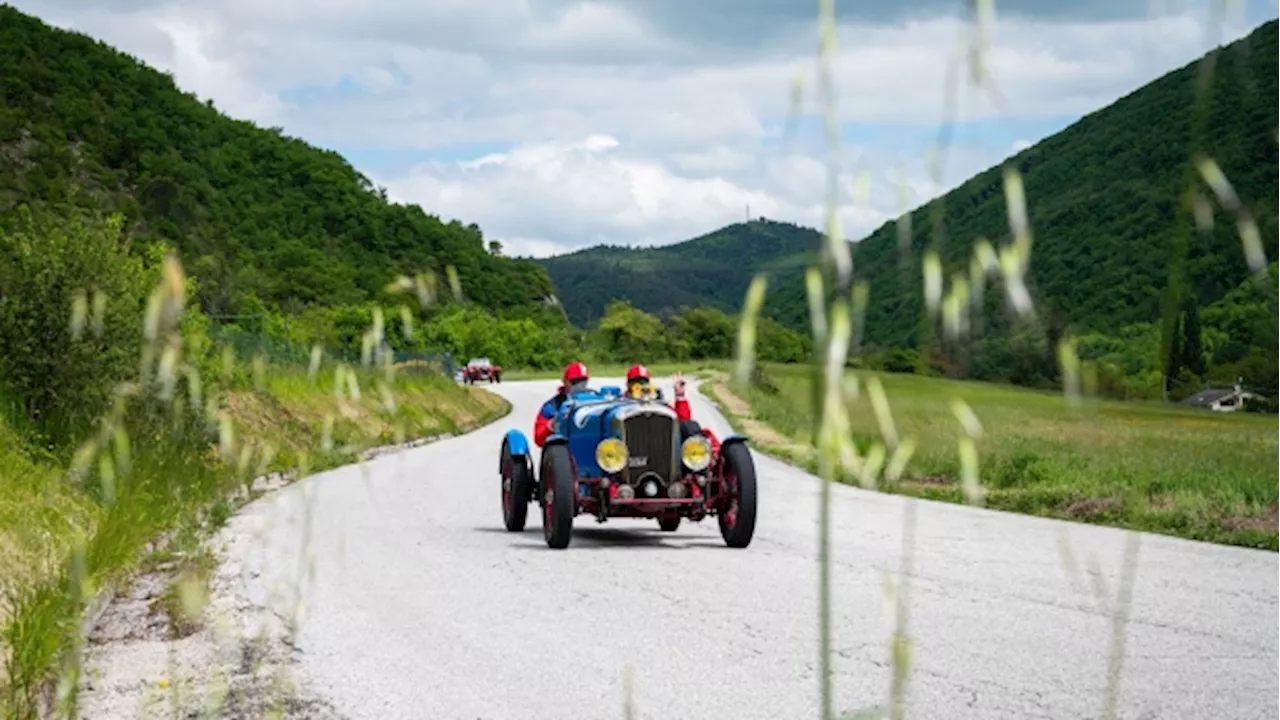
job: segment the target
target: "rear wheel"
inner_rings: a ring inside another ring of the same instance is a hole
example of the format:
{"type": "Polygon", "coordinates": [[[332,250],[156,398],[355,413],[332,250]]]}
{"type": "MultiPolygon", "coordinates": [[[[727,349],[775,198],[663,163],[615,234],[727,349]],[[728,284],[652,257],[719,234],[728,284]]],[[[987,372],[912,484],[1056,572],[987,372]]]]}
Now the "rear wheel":
{"type": "Polygon", "coordinates": [[[757,507],[757,487],[754,463],[746,444],[738,442],[722,448],[723,458],[721,474],[724,483],[725,503],[718,516],[720,531],[725,544],[733,548],[745,548],[750,544],[754,531],[757,507]]]}
{"type": "Polygon", "coordinates": [[[568,447],[562,444],[545,447],[542,455],[539,491],[543,514],[543,527],[545,540],[550,548],[561,549],[568,547],[571,538],[573,517],[576,504],[575,489],[575,479],[568,447]]]}
{"type": "Polygon", "coordinates": [[[532,479],[524,457],[518,458],[512,455],[508,444],[504,441],[501,462],[501,492],[504,523],[508,531],[515,532],[523,531],[526,524],[532,479]]]}

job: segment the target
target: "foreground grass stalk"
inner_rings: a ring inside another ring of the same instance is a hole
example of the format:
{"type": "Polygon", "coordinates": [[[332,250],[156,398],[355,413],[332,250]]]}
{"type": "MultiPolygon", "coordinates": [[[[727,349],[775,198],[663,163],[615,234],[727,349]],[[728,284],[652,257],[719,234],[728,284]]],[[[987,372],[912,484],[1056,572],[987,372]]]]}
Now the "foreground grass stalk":
{"type": "Polygon", "coordinates": [[[1136,577],[1141,538],[1140,533],[1129,531],[1126,535],[1121,577],[1116,603],[1112,616],[1113,621],[1111,646],[1108,667],[1108,683],[1102,716],[1103,720],[1115,720],[1117,709],[1128,636],[1128,622],[1132,607],[1133,591],[1136,577]]]}
{"type": "Polygon", "coordinates": [[[826,200],[827,251],[822,257],[833,285],[831,323],[828,327],[813,317],[815,334],[823,326],[822,338],[815,337],[815,357],[825,362],[825,372],[814,372],[819,383],[814,400],[821,398],[821,405],[815,406],[815,425],[813,437],[818,442],[821,490],[819,501],[819,655],[820,717],[824,720],[834,719],[832,639],[831,634],[830,527],[831,485],[833,481],[838,440],[828,437],[834,419],[832,409],[836,404],[843,413],[841,386],[838,380],[847,354],[849,332],[848,303],[841,296],[851,279],[852,265],[850,250],[843,240],[838,216],[839,180],[839,129],[832,75],[832,66],[836,50],[835,0],[819,0],[819,24],[820,44],[819,77],[828,147],[828,194],[826,200]],[[833,352],[841,335],[845,338],[841,352],[833,352]],[[843,329],[837,322],[837,308],[847,311],[838,315],[845,322],[843,329]],[[831,384],[831,375],[836,375],[837,383],[831,384]]]}
{"type": "Polygon", "coordinates": [[[893,720],[901,720],[906,717],[905,705],[907,685],[911,664],[911,646],[908,628],[909,610],[908,598],[914,558],[914,547],[917,518],[917,501],[911,497],[904,502],[902,528],[903,533],[898,584],[895,593],[895,619],[891,655],[892,673],[889,703],[889,717],[893,720]]]}

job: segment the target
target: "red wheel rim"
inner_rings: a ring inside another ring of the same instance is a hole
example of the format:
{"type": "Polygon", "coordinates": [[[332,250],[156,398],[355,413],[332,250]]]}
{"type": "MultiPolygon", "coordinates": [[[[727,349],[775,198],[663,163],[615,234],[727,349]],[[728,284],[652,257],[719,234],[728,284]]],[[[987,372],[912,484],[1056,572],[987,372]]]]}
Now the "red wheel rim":
{"type": "Polygon", "coordinates": [[[725,525],[730,529],[735,528],[739,506],[739,496],[737,479],[735,474],[728,472],[724,475],[725,479],[726,489],[728,492],[728,504],[723,514],[725,525]]]}
{"type": "Polygon", "coordinates": [[[554,490],[549,488],[543,492],[544,518],[544,526],[549,535],[555,518],[554,511],[554,490]]]}

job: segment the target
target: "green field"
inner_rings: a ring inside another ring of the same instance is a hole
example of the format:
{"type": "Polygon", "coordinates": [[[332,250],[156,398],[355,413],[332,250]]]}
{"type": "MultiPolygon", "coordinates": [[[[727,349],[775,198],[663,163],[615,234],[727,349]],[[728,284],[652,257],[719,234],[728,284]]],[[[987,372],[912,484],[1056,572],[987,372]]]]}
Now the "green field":
{"type": "MultiPolygon", "coordinates": [[[[948,501],[964,502],[958,479],[960,464],[956,442],[965,432],[949,406],[953,398],[962,398],[979,418],[984,432],[977,442],[980,475],[989,507],[1157,532],[1189,538],[1277,550],[1277,419],[1274,415],[1222,414],[1155,404],[1087,400],[1072,408],[1061,395],[1010,387],[897,374],[874,374],[882,382],[900,438],[914,438],[918,446],[900,481],[880,484],[883,490],[948,501]]],[[[763,383],[753,383],[748,397],[753,417],[807,447],[811,416],[808,367],[765,364],[763,383]]],[[[849,403],[853,434],[862,454],[882,436],[868,398],[865,381],[874,373],[858,371],[861,393],[849,403]]]]}

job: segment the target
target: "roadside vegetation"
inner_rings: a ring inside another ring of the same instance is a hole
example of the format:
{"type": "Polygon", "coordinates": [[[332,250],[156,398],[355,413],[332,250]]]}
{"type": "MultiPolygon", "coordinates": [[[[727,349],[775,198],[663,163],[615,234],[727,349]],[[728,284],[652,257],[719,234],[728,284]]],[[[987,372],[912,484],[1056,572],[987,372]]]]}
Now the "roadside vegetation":
{"type": "Polygon", "coordinates": [[[59,713],[72,708],[81,644],[81,616],[102,591],[118,588],[134,572],[163,563],[173,564],[174,582],[159,603],[177,635],[191,632],[213,561],[199,543],[260,491],[251,481],[270,473],[287,481],[356,460],[370,448],[467,430],[507,413],[510,404],[494,394],[457,384],[436,366],[419,361],[394,364],[389,353],[351,364],[329,357],[317,345],[309,365],[275,365],[262,356],[241,358],[209,338],[207,316],[186,303],[197,288],[165,246],[131,247],[120,231],[120,217],[71,212],[58,216],[29,211],[0,233],[0,361],[0,499],[0,693],[6,717],[31,718],[56,688],[59,713]]]}
{"type": "MultiPolygon", "coordinates": [[[[896,477],[881,479],[878,490],[952,502],[966,502],[955,444],[969,413],[981,429],[975,441],[986,507],[997,509],[1116,526],[1201,540],[1277,550],[1277,422],[1274,416],[1241,413],[1223,414],[1151,403],[1094,400],[1072,407],[1062,395],[990,384],[867,371],[848,371],[844,380],[853,442],[865,458],[882,439],[881,422],[870,406],[873,383],[883,390],[892,430],[903,443],[909,439],[915,451],[896,477]]],[[[715,399],[762,448],[816,471],[811,431],[811,381],[806,367],[765,364],[753,376],[744,398],[733,394],[722,377],[703,384],[705,394],[715,399]],[[765,432],[742,426],[751,421],[764,424],[765,432]]],[[[841,473],[840,481],[859,484],[856,473],[841,473]]]]}

